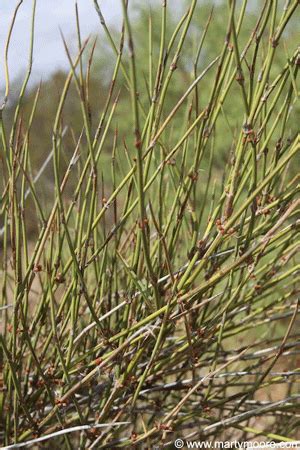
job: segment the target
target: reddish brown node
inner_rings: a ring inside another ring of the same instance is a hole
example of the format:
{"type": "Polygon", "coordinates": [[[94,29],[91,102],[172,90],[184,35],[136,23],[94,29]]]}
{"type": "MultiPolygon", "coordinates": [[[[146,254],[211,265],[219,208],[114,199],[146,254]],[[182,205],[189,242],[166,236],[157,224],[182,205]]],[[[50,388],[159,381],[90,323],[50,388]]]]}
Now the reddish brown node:
{"type": "Polygon", "coordinates": [[[42,270],[42,266],[40,264],[36,264],[33,269],[33,272],[36,273],[41,272],[42,270]]]}
{"type": "Polygon", "coordinates": [[[57,398],[56,400],[55,398],[55,404],[58,406],[63,407],[61,406],[66,406],[67,404],[67,402],[62,400],[61,398],[57,398]]]}
{"type": "Polygon", "coordinates": [[[63,275],[61,274],[63,273],[58,273],[55,278],[55,281],[59,284],[61,284],[65,282],[65,279],[63,275]]]}
{"type": "Polygon", "coordinates": [[[137,434],[136,432],[132,431],[131,436],[131,440],[134,441],[136,440],[138,435],[137,434]]]}

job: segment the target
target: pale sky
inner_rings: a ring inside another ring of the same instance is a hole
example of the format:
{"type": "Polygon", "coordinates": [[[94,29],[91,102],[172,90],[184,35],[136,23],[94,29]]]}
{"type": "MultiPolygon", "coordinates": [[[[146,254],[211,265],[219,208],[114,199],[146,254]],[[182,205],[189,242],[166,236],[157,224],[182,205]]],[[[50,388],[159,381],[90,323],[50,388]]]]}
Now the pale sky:
{"type": "MultiPolygon", "coordinates": [[[[52,72],[59,68],[69,67],[59,31],[60,26],[69,44],[76,43],[75,0],[37,0],[36,19],[36,34],[35,38],[33,72],[32,80],[37,81],[42,78],[46,78],[52,72]]],[[[32,0],[24,0],[20,7],[13,32],[9,54],[9,69],[11,80],[24,76],[27,67],[29,44],[28,45],[30,31],[32,8],[32,0]]],[[[4,69],[3,65],[5,41],[14,10],[19,0],[0,0],[0,92],[4,87],[4,69]]],[[[94,9],[93,0],[77,0],[79,9],[82,35],[83,39],[91,33],[95,33],[101,29],[98,17],[94,9]]],[[[119,23],[121,14],[120,0],[100,0],[101,9],[108,23],[119,23]]]]}

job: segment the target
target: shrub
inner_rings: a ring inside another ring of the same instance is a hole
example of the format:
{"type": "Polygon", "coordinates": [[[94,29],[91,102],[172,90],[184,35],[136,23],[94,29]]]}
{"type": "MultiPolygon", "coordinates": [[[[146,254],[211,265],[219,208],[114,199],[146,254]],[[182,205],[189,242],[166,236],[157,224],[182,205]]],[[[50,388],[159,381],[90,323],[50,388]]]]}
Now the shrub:
{"type": "Polygon", "coordinates": [[[33,137],[40,90],[26,94],[32,66],[35,7],[34,1],[29,69],[16,104],[8,106],[10,87],[6,57],[6,91],[0,119],[2,179],[1,212],[1,281],[2,303],[1,365],[3,369],[0,407],[5,445],[28,442],[29,446],[49,438],[58,448],[149,448],[154,445],[171,446],[176,438],[208,440],[247,440],[260,437],[277,441],[296,439],[299,420],[298,368],[299,334],[296,330],[299,290],[299,127],[296,119],[299,115],[297,75],[300,61],[292,28],[299,1],[259,3],[256,14],[248,8],[252,3],[231,1],[212,10],[192,0],[178,21],[167,1],[147,17],[143,38],[131,19],[131,10],[123,0],[123,25],[120,32],[109,30],[96,0],[95,9],[111,49],[110,60],[114,58],[111,79],[102,102],[91,107],[90,81],[98,77],[93,71],[94,43],[81,39],[78,7],[76,13],[79,51],[74,60],[63,37],[70,68],[47,133],[53,145],[48,154],[40,153],[33,137]],[[206,23],[198,27],[198,18],[205,12],[206,23]],[[81,113],[74,126],[73,110],[81,113]],[[36,167],[41,154],[44,163],[36,167]]]}

